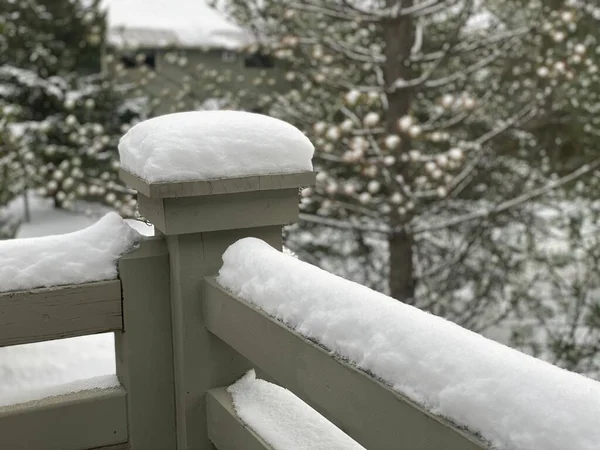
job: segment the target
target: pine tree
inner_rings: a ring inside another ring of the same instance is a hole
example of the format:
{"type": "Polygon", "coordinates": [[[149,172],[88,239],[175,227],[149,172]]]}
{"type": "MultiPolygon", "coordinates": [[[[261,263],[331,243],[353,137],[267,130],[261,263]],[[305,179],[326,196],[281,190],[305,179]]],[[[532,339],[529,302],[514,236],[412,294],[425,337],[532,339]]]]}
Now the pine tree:
{"type": "MultiPolygon", "coordinates": [[[[547,306],[558,277],[556,260],[539,258],[541,248],[548,245],[548,230],[564,232],[564,224],[541,221],[545,204],[563,205],[575,180],[593,187],[600,162],[593,150],[598,144],[593,84],[597,86],[597,56],[591,51],[597,44],[597,7],[583,2],[494,1],[389,0],[373,1],[333,0],[329,2],[267,0],[259,2],[229,2],[224,9],[240,23],[254,30],[263,50],[275,56],[290,87],[282,94],[262,95],[257,99],[272,113],[301,127],[317,145],[318,185],[303,192],[303,227],[288,235],[296,253],[326,266],[318,255],[331,256],[333,232],[323,238],[306,232],[309,223],[338,229],[341,260],[349,251],[371,249],[372,255],[350,258],[347,267],[357,272],[372,264],[370,276],[356,277],[395,297],[451,319],[476,331],[492,330],[499,324],[508,324],[513,343],[570,368],[597,375],[600,368],[599,347],[590,345],[598,335],[598,279],[594,275],[594,255],[587,253],[585,283],[570,283],[571,301],[579,288],[579,308],[582,319],[571,327],[557,323],[573,314],[558,311],[562,306],[547,306]],[[562,328],[587,333],[587,342],[569,342],[573,350],[565,354],[562,328]],[[566,117],[573,122],[559,130],[555,124],[566,117]],[[520,339],[529,327],[531,339],[520,339]],[[546,76],[544,64],[553,64],[546,76]]],[[[230,93],[231,105],[242,105],[253,92],[230,93]]],[[[574,258],[566,258],[562,270],[573,270],[574,258]]],[[[577,233],[563,237],[573,245],[577,233]]]]}
{"type": "MultiPolygon", "coordinates": [[[[537,206],[540,214],[533,217],[536,222],[526,229],[527,246],[530,250],[528,268],[525,272],[521,300],[513,311],[518,323],[512,330],[512,343],[564,367],[600,378],[600,273],[597,269],[600,259],[597,225],[600,221],[600,206],[597,201],[600,190],[600,171],[596,169],[588,176],[546,194],[537,206]]],[[[519,137],[526,145],[509,140],[503,144],[509,148],[530,149],[529,163],[538,167],[544,176],[552,180],[596,165],[600,133],[599,103],[600,83],[600,9],[595,1],[548,1],[543,3],[541,20],[533,33],[533,50],[512,66],[509,75],[514,91],[526,89],[536,95],[544,94],[544,100],[536,117],[523,130],[519,137]]],[[[525,188],[534,189],[530,182],[525,188]]]]}
{"type": "MultiPolygon", "coordinates": [[[[100,8],[100,1],[60,0],[49,2],[34,0],[2,2],[0,8],[1,46],[0,63],[0,105],[5,116],[10,114],[12,124],[9,128],[11,146],[4,149],[13,163],[13,171],[18,165],[26,177],[11,177],[26,181],[23,189],[34,188],[42,195],[53,197],[57,207],[71,207],[76,199],[99,201],[119,209],[124,214],[133,214],[134,200],[131,192],[118,183],[117,143],[120,136],[143,111],[141,103],[128,99],[128,90],[100,74],[101,55],[105,32],[105,17],[100,8]]],[[[18,191],[13,184],[10,192],[18,191]]]]}

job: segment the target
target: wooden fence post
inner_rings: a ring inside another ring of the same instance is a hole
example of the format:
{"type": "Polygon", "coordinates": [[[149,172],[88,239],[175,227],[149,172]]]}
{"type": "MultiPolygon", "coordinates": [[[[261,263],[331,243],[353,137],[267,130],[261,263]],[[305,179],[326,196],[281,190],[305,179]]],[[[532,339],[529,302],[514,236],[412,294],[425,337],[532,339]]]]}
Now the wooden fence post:
{"type": "Polygon", "coordinates": [[[140,248],[133,252],[122,257],[119,263],[119,274],[122,286],[123,304],[123,332],[115,334],[116,360],[117,376],[127,392],[128,442],[131,450],[176,450],[175,403],[171,317],[169,260],[165,238],[157,236],[141,242],[140,248]]]}
{"type": "Polygon", "coordinates": [[[140,213],[154,224],[165,237],[169,254],[171,293],[171,309],[178,450],[205,450],[213,447],[208,438],[206,410],[206,393],[211,389],[231,384],[252,367],[248,361],[205,329],[203,317],[203,276],[216,274],[222,263],[222,254],[232,244],[243,237],[257,237],[280,249],[282,245],[281,226],[298,220],[298,187],[314,184],[314,174],[310,172],[292,174],[178,183],[149,184],[129,172],[121,171],[122,179],[139,192],[138,199],[140,213]]]}

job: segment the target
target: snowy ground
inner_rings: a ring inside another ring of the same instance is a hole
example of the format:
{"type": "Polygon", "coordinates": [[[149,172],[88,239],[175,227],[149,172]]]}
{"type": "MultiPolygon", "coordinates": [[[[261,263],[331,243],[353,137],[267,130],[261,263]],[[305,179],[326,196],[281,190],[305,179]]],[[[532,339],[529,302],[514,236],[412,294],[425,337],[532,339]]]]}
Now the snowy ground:
{"type": "MultiPolygon", "coordinates": [[[[82,206],[78,210],[73,212],[55,209],[52,204],[52,200],[40,198],[35,196],[30,196],[29,201],[31,220],[29,223],[23,223],[19,229],[17,237],[22,238],[37,237],[58,234],[64,234],[79,230],[89,226],[94,223],[109,210],[100,206],[82,206]]],[[[24,202],[21,197],[8,204],[7,211],[9,215],[20,218],[24,217],[24,202]]]]}
{"type": "MultiPolygon", "coordinates": [[[[87,386],[81,381],[89,378],[102,377],[95,381],[103,384],[114,382],[115,366],[114,337],[112,333],[95,335],[0,348],[0,407],[7,405],[63,393],[87,386]]],[[[51,201],[34,197],[30,197],[31,222],[22,225],[17,234],[17,238],[35,237],[72,232],[90,226],[109,210],[104,207],[83,205],[75,212],[68,212],[54,209],[51,201]]],[[[8,209],[10,213],[19,217],[23,217],[23,200],[19,199],[9,205],[8,209]]],[[[132,221],[135,228],[144,234],[152,234],[151,228],[140,222],[132,221]]]]}

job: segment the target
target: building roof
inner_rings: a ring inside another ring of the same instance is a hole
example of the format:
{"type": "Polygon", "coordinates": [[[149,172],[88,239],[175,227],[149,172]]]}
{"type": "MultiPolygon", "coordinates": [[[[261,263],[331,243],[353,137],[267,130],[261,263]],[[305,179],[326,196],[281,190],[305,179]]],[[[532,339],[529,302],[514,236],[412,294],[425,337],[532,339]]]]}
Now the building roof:
{"type": "Polygon", "coordinates": [[[246,46],[252,41],[250,35],[241,28],[228,20],[219,12],[209,7],[204,0],[104,0],[103,5],[108,11],[108,41],[111,46],[136,48],[143,47],[157,48],[168,47],[199,48],[204,47],[236,49],[246,46]]]}

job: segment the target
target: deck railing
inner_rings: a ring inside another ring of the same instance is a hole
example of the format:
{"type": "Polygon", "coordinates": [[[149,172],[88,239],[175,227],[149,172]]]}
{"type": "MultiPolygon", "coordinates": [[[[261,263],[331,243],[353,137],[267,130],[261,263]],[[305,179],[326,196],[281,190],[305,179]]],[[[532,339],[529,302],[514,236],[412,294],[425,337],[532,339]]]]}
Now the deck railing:
{"type": "Polygon", "coordinates": [[[0,347],[105,332],[115,332],[117,376],[121,386],[86,390],[0,409],[0,447],[15,450],[58,449],[62,450],[109,449],[160,450],[207,449],[234,450],[271,448],[238,419],[226,388],[253,367],[268,379],[288,388],[369,450],[406,448],[462,450],[485,448],[483,441],[432,414],[365,373],[330,355],[327,351],[222,289],[214,279],[222,263],[222,254],[232,244],[244,237],[258,237],[278,249],[282,248],[281,227],[298,219],[298,188],[313,183],[314,174],[304,173],[182,183],[148,184],[130,173],[122,172],[123,179],[139,192],[139,211],[155,225],[157,235],[142,241],[139,248],[118,260],[119,279],[100,282],[0,294],[0,347]]]}

